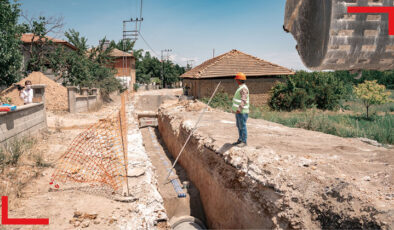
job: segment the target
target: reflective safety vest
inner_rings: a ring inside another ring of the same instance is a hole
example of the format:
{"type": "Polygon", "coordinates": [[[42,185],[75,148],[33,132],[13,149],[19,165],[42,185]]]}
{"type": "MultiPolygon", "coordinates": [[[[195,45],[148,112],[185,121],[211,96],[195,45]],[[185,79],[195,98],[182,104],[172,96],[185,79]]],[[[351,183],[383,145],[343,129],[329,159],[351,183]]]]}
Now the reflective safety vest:
{"type": "Polygon", "coordinates": [[[248,114],[249,112],[249,92],[248,88],[245,84],[241,84],[243,85],[240,85],[235,94],[233,98],[233,103],[232,108],[233,112],[236,112],[238,109],[241,103],[241,98],[242,100],[241,94],[241,90],[245,88],[246,88],[248,92],[247,96],[247,100],[246,103],[243,108],[240,112],[244,114],[248,114]]]}

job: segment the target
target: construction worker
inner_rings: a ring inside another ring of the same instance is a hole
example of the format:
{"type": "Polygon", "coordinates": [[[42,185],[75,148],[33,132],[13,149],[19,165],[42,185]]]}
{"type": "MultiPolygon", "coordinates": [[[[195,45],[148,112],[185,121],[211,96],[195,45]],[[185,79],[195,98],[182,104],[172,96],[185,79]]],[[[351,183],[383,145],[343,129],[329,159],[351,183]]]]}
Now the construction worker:
{"type": "Polygon", "coordinates": [[[245,74],[240,72],[236,74],[235,80],[239,86],[233,98],[233,102],[232,109],[236,116],[236,125],[238,129],[239,136],[238,141],[232,144],[235,145],[239,147],[243,147],[247,145],[247,131],[246,122],[248,118],[249,110],[249,92],[248,88],[245,83],[246,81],[246,76],[245,74]]]}

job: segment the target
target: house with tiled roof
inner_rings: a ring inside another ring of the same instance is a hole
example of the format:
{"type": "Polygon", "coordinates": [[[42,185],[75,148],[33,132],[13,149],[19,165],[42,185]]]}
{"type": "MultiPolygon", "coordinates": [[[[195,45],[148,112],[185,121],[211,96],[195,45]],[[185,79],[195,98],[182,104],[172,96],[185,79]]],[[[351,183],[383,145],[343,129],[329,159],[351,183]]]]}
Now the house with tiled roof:
{"type": "Polygon", "coordinates": [[[245,73],[247,77],[247,83],[250,93],[250,100],[253,105],[261,105],[267,102],[269,91],[275,83],[282,80],[282,76],[291,75],[295,74],[292,70],[236,50],[234,50],[206,61],[200,65],[181,75],[182,80],[188,94],[189,95],[198,98],[210,97],[219,82],[222,82],[219,91],[233,95],[238,86],[234,80],[236,73],[241,72],[245,73]]]}
{"type": "MultiPolygon", "coordinates": [[[[35,35],[31,33],[26,33],[22,35],[20,39],[22,43],[21,47],[22,55],[23,53],[22,68],[22,72],[26,71],[28,63],[31,58],[31,52],[35,45],[42,44],[44,44],[45,49],[52,50],[50,49],[55,49],[60,46],[69,51],[76,51],[77,49],[75,46],[68,42],[60,39],[58,39],[48,36],[41,37],[37,35],[35,35]]],[[[53,80],[55,80],[55,76],[53,74],[51,69],[47,68],[44,73],[46,75],[53,80]]]]}
{"type": "Polygon", "coordinates": [[[29,44],[39,42],[39,41],[44,42],[50,41],[56,44],[60,44],[65,46],[73,50],[77,50],[77,48],[75,46],[68,42],[60,39],[53,38],[49,36],[45,36],[45,38],[41,38],[40,40],[40,36],[35,35],[31,33],[26,33],[22,35],[20,40],[25,44],[29,44]]]}
{"type": "MultiPolygon", "coordinates": [[[[115,68],[116,72],[115,76],[125,87],[129,88],[133,86],[136,82],[136,60],[132,51],[126,52],[123,51],[113,47],[109,55],[111,58],[112,56],[112,62],[109,67],[115,68]]],[[[111,43],[107,40],[105,40],[103,45],[103,49],[107,49],[111,43]]],[[[88,50],[89,54],[92,50],[88,50]]]]}

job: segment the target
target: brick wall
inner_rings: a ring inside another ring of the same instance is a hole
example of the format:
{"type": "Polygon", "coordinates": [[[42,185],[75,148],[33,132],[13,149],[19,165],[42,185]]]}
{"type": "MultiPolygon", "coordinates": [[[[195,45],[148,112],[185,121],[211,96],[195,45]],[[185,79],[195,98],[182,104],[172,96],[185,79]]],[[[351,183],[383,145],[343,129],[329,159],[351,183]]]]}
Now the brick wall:
{"type": "Polygon", "coordinates": [[[46,113],[45,110],[44,103],[35,103],[27,105],[19,106],[15,111],[7,112],[0,112],[0,145],[12,140],[12,139],[35,134],[41,130],[47,129],[46,113]]]}
{"type": "MultiPolygon", "coordinates": [[[[233,78],[216,78],[212,79],[184,79],[183,82],[184,87],[190,87],[188,94],[197,98],[210,97],[214,91],[218,83],[221,81],[221,85],[218,92],[225,92],[231,95],[234,94],[238,87],[237,83],[235,82],[233,78]]],[[[279,77],[249,77],[246,83],[249,89],[250,93],[250,100],[251,104],[259,106],[266,103],[269,97],[269,93],[270,89],[274,86],[277,81],[284,81],[279,77]]]]}
{"type": "Polygon", "coordinates": [[[135,58],[133,57],[128,57],[127,56],[125,65],[127,65],[127,68],[124,69],[123,63],[123,59],[124,58],[120,57],[116,59],[115,58],[113,66],[116,70],[116,77],[129,76],[131,76],[130,86],[133,87],[133,86],[136,82],[136,73],[135,58]]]}

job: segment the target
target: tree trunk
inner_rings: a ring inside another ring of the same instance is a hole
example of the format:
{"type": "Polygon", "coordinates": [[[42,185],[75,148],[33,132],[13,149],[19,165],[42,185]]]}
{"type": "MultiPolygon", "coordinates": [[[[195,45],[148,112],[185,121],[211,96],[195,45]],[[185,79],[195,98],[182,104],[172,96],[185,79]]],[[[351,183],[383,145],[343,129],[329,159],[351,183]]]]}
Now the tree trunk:
{"type": "Polygon", "coordinates": [[[367,115],[366,113],[368,119],[369,117],[369,106],[366,107],[367,111],[367,115]]]}

